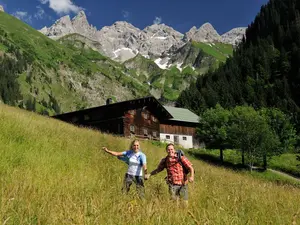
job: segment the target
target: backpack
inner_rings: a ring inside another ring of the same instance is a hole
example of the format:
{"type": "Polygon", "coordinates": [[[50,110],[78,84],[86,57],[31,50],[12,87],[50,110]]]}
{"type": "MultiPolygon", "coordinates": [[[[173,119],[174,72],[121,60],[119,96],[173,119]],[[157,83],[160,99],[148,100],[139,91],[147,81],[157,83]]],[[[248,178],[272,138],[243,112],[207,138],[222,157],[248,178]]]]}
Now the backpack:
{"type": "MultiPolygon", "coordinates": [[[[176,150],[177,156],[179,160],[178,161],[181,165],[183,169],[184,174],[186,174],[190,173],[189,169],[182,163],[181,158],[183,156],[185,156],[183,151],[181,150],[176,150]]],[[[195,174],[195,169],[194,172],[195,174]]],[[[168,158],[164,158],[166,159],[168,158]]],[[[166,164],[166,160],[165,161],[166,164]]]]}

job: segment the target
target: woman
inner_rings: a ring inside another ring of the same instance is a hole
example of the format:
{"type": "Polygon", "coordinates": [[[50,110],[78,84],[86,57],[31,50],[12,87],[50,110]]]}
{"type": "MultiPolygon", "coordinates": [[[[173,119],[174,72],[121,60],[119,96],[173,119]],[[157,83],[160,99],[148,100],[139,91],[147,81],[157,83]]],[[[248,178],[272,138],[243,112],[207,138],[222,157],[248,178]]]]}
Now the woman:
{"type": "Polygon", "coordinates": [[[114,156],[121,157],[121,156],[126,158],[127,160],[128,165],[128,169],[125,175],[123,188],[122,189],[123,192],[128,193],[133,182],[136,184],[137,191],[140,198],[144,198],[145,193],[144,188],[144,176],[147,175],[146,155],[140,151],[140,145],[138,140],[135,140],[131,143],[130,148],[131,150],[126,151],[122,152],[117,152],[107,149],[107,147],[103,147],[102,149],[106,152],[114,156]],[[143,176],[143,172],[144,170],[144,174],[143,176]]]}

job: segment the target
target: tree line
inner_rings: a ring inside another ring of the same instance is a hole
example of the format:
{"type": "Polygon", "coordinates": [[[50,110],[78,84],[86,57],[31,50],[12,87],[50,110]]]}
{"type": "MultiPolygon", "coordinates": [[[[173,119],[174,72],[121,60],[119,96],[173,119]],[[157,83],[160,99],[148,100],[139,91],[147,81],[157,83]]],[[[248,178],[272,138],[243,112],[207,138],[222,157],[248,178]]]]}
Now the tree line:
{"type": "Polygon", "coordinates": [[[235,49],[232,56],[226,62],[217,69],[199,77],[195,83],[181,93],[177,101],[177,106],[186,107],[199,114],[209,108],[215,107],[218,104],[225,108],[229,109],[239,105],[241,106],[246,105],[258,109],[265,107],[272,107],[277,108],[290,116],[292,120],[296,125],[298,131],[300,127],[300,63],[300,2],[296,0],[270,0],[267,4],[263,6],[253,22],[248,26],[245,36],[242,41],[235,49]]]}
{"type": "Polygon", "coordinates": [[[262,165],[267,169],[267,162],[271,157],[288,152],[294,153],[298,138],[296,131],[288,116],[278,109],[272,108],[263,108],[256,111],[253,107],[245,106],[237,106],[231,109],[225,109],[218,104],[215,108],[208,109],[203,112],[200,117],[200,124],[196,131],[198,138],[204,142],[207,148],[212,149],[220,149],[220,158],[223,162],[223,150],[228,148],[232,149],[236,149],[241,152],[243,165],[248,164],[252,168],[254,164],[262,165]]]}

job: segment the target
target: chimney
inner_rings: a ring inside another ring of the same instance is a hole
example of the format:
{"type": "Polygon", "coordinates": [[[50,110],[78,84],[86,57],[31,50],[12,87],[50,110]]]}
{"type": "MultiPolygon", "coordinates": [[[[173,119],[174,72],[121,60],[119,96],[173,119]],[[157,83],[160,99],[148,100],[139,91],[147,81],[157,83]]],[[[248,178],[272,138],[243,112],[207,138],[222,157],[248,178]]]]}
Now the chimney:
{"type": "Polygon", "coordinates": [[[112,98],[108,98],[106,101],[106,105],[108,105],[112,103],[112,98]]]}

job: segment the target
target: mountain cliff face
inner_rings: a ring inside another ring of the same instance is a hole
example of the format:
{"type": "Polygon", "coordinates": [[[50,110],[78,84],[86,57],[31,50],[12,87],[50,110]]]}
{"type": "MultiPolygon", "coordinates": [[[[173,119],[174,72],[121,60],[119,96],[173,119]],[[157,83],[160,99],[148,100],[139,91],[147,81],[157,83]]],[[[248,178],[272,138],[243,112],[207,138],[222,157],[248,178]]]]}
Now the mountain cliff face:
{"type": "Polygon", "coordinates": [[[111,26],[107,26],[102,28],[101,30],[97,31],[96,38],[99,43],[103,46],[103,50],[105,55],[117,61],[125,61],[130,58],[134,57],[138,53],[139,45],[139,40],[144,38],[141,33],[141,30],[126,22],[117,21],[111,26]]]}
{"type": "Polygon", "coordinates": [[[89,25],[87,18],[84,12],[85,11],[81,11],[71,20],[69,15],[64,16],[59,19],[50,27],[49,28],[45,27],[40,30],[40,32],[51,38],[56,39],[72,33],[77,33],[87,37],[91,39],[96,39],[96,35],[97,29],[91,25],[89,25]]]}
{"type": "Polygon", "coordinates": [[[223,43],[227,43],[233,45],[237,45],[242,39],[245,34],[246,30],[246,28],[245,27],[241,27],[239,28],[235,28],[227,32],[221,36],[222,40],[223,43]]]}
{"type": "Polygon", "coordinates": [[[184,40],[188,41],[191,40],[198,42],[207,42],[211,43],[216,42],[222,42],[221,36],[220,36],[210,23],[204,23],[198,30],[195,26],[190,29],[185,35],[184,40]]]}
{"type": "Polygon", "coordinates": [[[84,11],[82,11],[71,20],[69,16],[61,17],[55,24],[48,28],[44,28],[39,31],[46,35],[55,39],[74,33],[78,33],[92,40],[99,42],[99,46],[102,46],[100,52],[106,56],[118,62],[123,62],[140,54],[146,58],[157,60],[167,53],[170,54],[180,48],[188,42],[190,41],[206,43],[221,43],[234,45],[241,40],[245,32],[245,28],[239,28],[233,29],[221,36],[217,32],[210,23],[204,23],[198,30],[196,27],[192,27],[187,33],[183,34],[164,24],[154,24],[142,30],[133,26],[132,24],[122,21],[116,21],[113,25],[104,27],[97,31],[95,27],[89,25],[84,11]]]}
{"type": "Polygon", "coordinates": [[[147,38],[141,45],[140,51],[142,55],[147,55],[151,58],[156,58],[161,56],[161,54],[169,49],[174,45],[182,44],[182,40],[183,34],[164,24],[154,24],[152,25],[147,27],[142,31],[146,34],[145,35],[147,38]]]}

